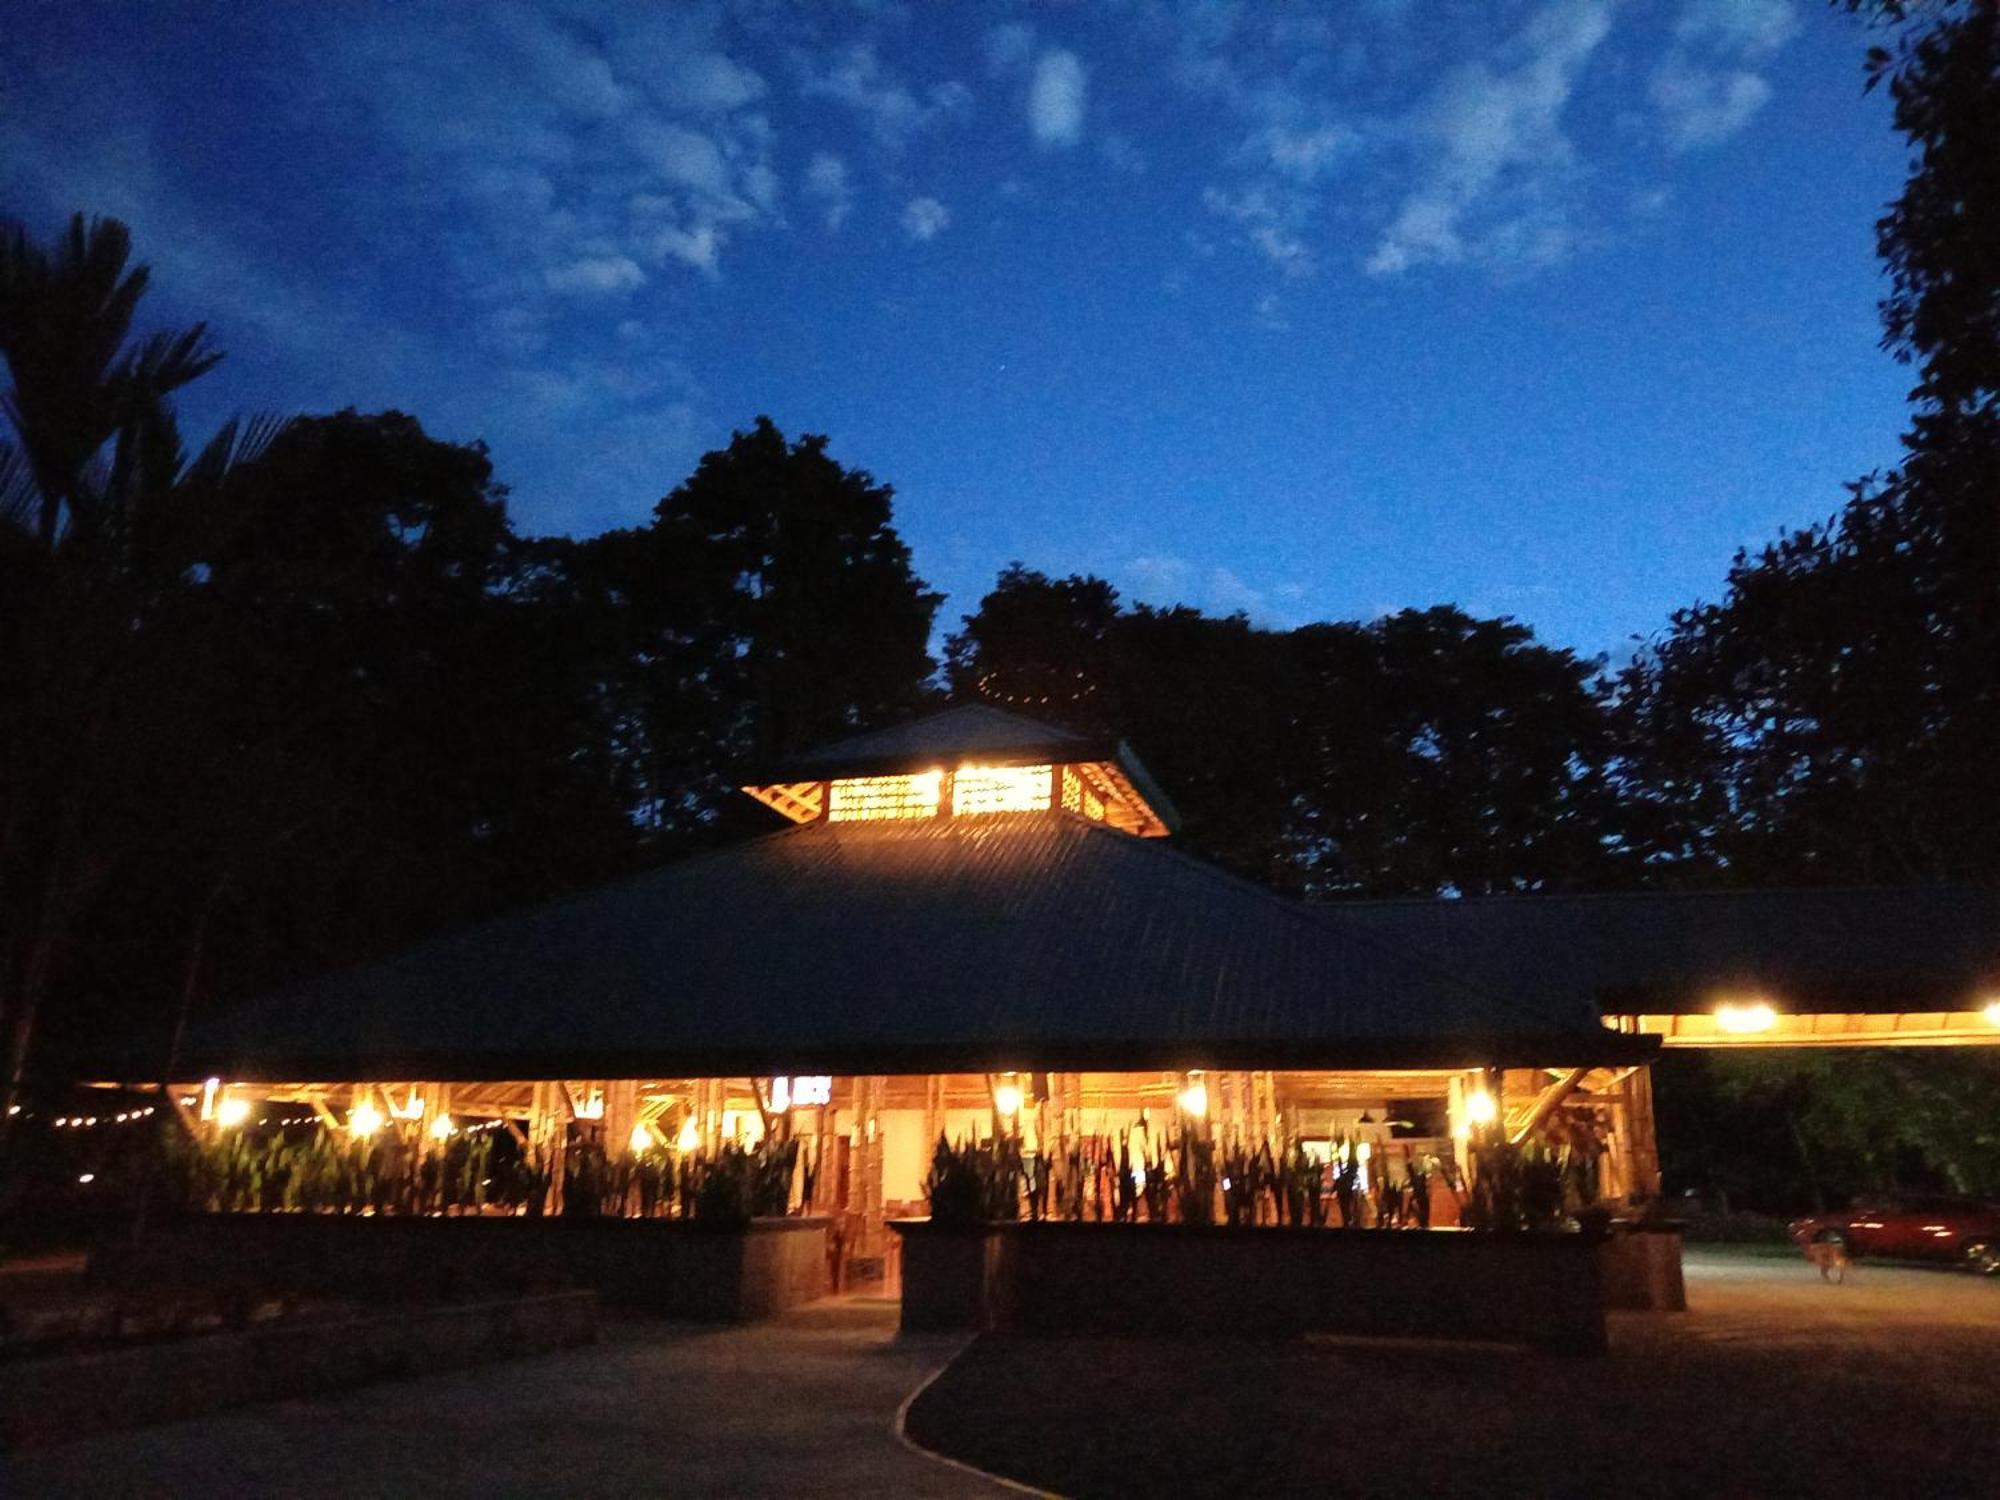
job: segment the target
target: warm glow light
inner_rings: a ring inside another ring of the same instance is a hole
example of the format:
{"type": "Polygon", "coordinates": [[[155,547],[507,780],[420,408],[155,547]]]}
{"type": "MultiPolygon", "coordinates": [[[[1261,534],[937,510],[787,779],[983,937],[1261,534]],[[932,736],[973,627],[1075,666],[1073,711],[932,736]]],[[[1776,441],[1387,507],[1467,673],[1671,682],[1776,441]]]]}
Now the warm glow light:
{"type": "Polygon", "coordinates": [[[952,810],[953,816],[1049,810],[1051,799],[1053,765],[1044,765],[1009,767],[966,765],[956,771],[953,785],[952,810]]]}
{"type": "Polygon", "coordinates": [[[450,1114],[440,1113],[433,1120],[429,1128],[429,1134],[434,1140],[443,1141],[448,1139],[456,1132],[450,1114]]]}
{"type": "Polygon", "coordinates": [[[700,1132],[694,1118],[691,1114],[684,1123],[676,1139],[676,1148],[683,1153],[697,1150],[701,1143],[700,1132]]]}
{"type": "Polygon", "coordinates": [[[1208,1109],[1208,1094],[1204,1082],[1197,1081],[1191,1083],[1181,1091],[1177,1097],[1180,1108],[1192,1117],[1199,1118],[1205,1117],[1208,1109]]]}
{"type": "Polygon", "coordinates": [[[1018,1113],[1023,1103],[1023,1093],[1018,1085],[1011,1083],[1003,1083],[996,1087],[993,1094],[994,1109],[1003,1117],[1012,1117],[1018,1113]]]}
{"type": "Polygon", "coordinates": [[[826,814],[828,821],[865,821],[928,817],[936,817],[941,799],[942,770],[934,770],[920,774],[839,779],[831,782],[826,814]]]}
{"type": "Polygon", "coordinates": [[[794,1107],[811,1107],[824,1106],[830,1103],[832,1088],[832,1077],[825,1075],[795,1077],[791,1081],[791,1099],[794,1107]]]}
{"type": "Polygon", "coordinates": [[[771,1112],[781,1114],[787,1112],[791,1106],[791,1078],[781,1076],[770,1079],[769,1100],[771,1112]]]}
{"type": "Polygon", "coordinates": [[[600,1119],[604,1116],[605,1102],[601,1093],[594,1092],[575,1106],[578,1119],[600,1119]]]}
{"type": "Polygon", "coordinates": [[[1363,1141],[1356,1146],[1356,1155],[1359,1161],[1364,1163],[1370,1160],[1372,1155],[1372,1149],[1370,1143],[1363,1141]]]}
{"type": "Polygon", "coordinates": [[[1728,1003],[1718,1005],[1714,1013],[1716,1024],[1720,1030],[1733,1034],[1754,1034],[1769,1030],[1775,1025],[1777,1017],[1772,1007],[1764,1001],[1746,1004],[1728,1003]]]}
{"type": "Polygon", "coordinates": [[[199,1118],[206,1120],[213,1119],[216,1099],[221,1086],[221,1080],[216,1077],[209,1077],[202,1086],[199,1118]]]}
{"type": "Polygon", "coordinates": [[[652,1131],[643,1124],[635,1124],[630,1134],[629,1145],[633,1154],[642,1154],[652,1149],[656,1143],[656,1139],[652,1131]]]}
{"type": "Polygon", "coordinates": [[[348,1129],[354,1136],[364,1138],[371,1136],[379,1130],[384,1122],[384,1115],[372,1102],[364,1101],[351,1109],[348,1122],[348,1129]]]}
{"type": "Polygon", "coordinates": [[[1985,1006],[1983,1012],[1984,1017],[1989,1024],[2000,1027],[2000,999],[1995,999],[1985,1006]]]}
{"type": "Polygon", "coordinates": [[[1493,1095],[1481,1088],[1466,1096],[1465,1109],[1467,1121],[1474,1125],[1490,1125],[1498,1119],[1498,1105],[1493,1095]]]}
{"type": "Polygon", "coordinates": [[[240,1097],[224,1097],[215,1105],[214,1118],[217,1124],[225,1128],[231,1128],[241,1125],[249,1118],[252,1107],[250,1100],[240,1097]]]}

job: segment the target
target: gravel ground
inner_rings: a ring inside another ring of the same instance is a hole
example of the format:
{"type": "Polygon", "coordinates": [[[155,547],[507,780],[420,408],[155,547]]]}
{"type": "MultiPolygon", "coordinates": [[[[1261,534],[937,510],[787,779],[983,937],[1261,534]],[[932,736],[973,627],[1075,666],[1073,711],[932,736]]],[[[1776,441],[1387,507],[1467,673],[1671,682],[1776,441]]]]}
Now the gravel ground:
{"type": "Polygon", "coordinates": [[[1865,1264],[1843,1286],[1824,1283],[1800,1260],[1690,1250],[1688,1314],[1615,1314],[1608,1358],[1565,1358],[1495,1347],[1342,1342],[1182,1344],[1096,1338],[981,1340],[913,1405],[907,1431],[919,1443],[1019,1481],[1071,1496],[1332,1494],[1629,1497],[1664,1495],[2000,1496],[2000,1278],[1865,1264]]]}

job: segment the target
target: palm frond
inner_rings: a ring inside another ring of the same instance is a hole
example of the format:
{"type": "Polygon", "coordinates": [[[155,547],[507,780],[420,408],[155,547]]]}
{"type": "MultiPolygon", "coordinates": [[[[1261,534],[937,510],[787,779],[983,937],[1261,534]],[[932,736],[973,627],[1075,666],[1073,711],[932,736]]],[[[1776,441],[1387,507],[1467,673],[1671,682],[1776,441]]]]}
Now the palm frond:
{"type": "Polygon", "coordinates": [[[33,480],[32,469],[25,452],[12,443],[0,439],[0,525],[31,534],[35,528],[39,502],[39,492],[33,480]]]}
{"type": "Polygon", "coordinates": [[[126,357],[118,373],[128,385],[129,399],[135,402],[156,401],[207,372],[223,359],[222,352],[207,345],[207,324],[201,322],[177,333],[165,332],[148,337],[126,357]]]}
{"type": "Polygon", "coordinates": [[[182,484],[195,487],[220,485],[233,470],[257,462],[269,448],[296,421],[295,417],[264,413],[245,418],[239,416],[224,423],[183,472],[182,484]]]}

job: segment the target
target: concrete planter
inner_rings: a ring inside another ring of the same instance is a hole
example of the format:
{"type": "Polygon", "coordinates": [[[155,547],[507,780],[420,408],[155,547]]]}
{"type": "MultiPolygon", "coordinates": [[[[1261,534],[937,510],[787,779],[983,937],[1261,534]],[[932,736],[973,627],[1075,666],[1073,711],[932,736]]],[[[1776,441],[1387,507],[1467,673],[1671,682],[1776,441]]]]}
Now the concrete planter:
{"type": "Polygon", "coordinates": [[[1598,1250],[1607,1307],[1614,1310],[1659,1311],[1685,1311],[1687,1307],[1682,1260],[1682,1224],[1670,1220],[1615,1225],[1598,1250]]]}
{"type": "Polygon", "coordinates": [[[0,1446],[13,1449],[82,1438],[99,1432],[182,1419],[252,1403],[322,1394],[389,1377],[425,1373],[585,1344],[596,1336],[597,1298],[586,1291],[515,1300],[398,1310],[391,1314],[271,1325],[99,1351],[23,1358],[0,1363],[0,1446]]]}
{"type": "Polygon", "coordinates": [[[969,1252],[955,1250],[926,1259],[918,1245],[948,1236],[903,1225],[905,1327],[968,1327],[1037,1334],[1073,1332],[1206,1337],[1291,1337],[1311,1333],[1520,1342],[1563,1352],[1600,1353],[1607,1347],[1599,1236],[1209,1226],[1042,1223],[993,1227],[976,1300],[969,1296],[974,1262],[969,1252]],[[939,1321],[909,1322],[912,1301],[923,1318],[939,1321]],[[939,1276],[939,1287],[922,1286],[926,1274],[939,1276]]]}
{"type": "Polygon", "coordinates": [[[889,1226],[901,1239],[902,1273],[901,1328],[906,1331],[987,1330],[1000,1326],[1006,1312],[1008,1260],[1007,1228],[1000,1226],[959,1228],[933,1225],[929,1220],[894,1221],[889,1226]]]}
{"type": "Polygon", "coordinates": [[[679,1220],[353,1217],[293,1214],[190,1215],[162,1222],[138,1246],[111,1240],[92,1252],[89,1274],[108,1283],[230,1288],[424,1301],[565,1288],[594,1290],[605,1303],[698,1322],[758,1321],[828,1294],[827,1219],[789,1218],[754,1221],[747,1230],[719,1230],[679,1220]]]}

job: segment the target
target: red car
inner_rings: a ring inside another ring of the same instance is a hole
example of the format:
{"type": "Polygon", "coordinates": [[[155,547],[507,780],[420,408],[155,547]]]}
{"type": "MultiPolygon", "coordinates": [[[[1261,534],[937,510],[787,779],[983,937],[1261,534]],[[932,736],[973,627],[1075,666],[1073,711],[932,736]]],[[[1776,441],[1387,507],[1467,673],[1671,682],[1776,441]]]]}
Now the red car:
{"type": "Polygon", "coordinates": [[[1986,1276],[2000,1273],[2000,1205],[1970,1198],[1928,1195],[1857,1200],[1851,1208],[1795,1221],[1790,1227],[1791,1239],[1802,1246],[1814,1242],[1843,1244],[1849,1257],[1872,1256],[1953,1261],[1986,1276]]]}

